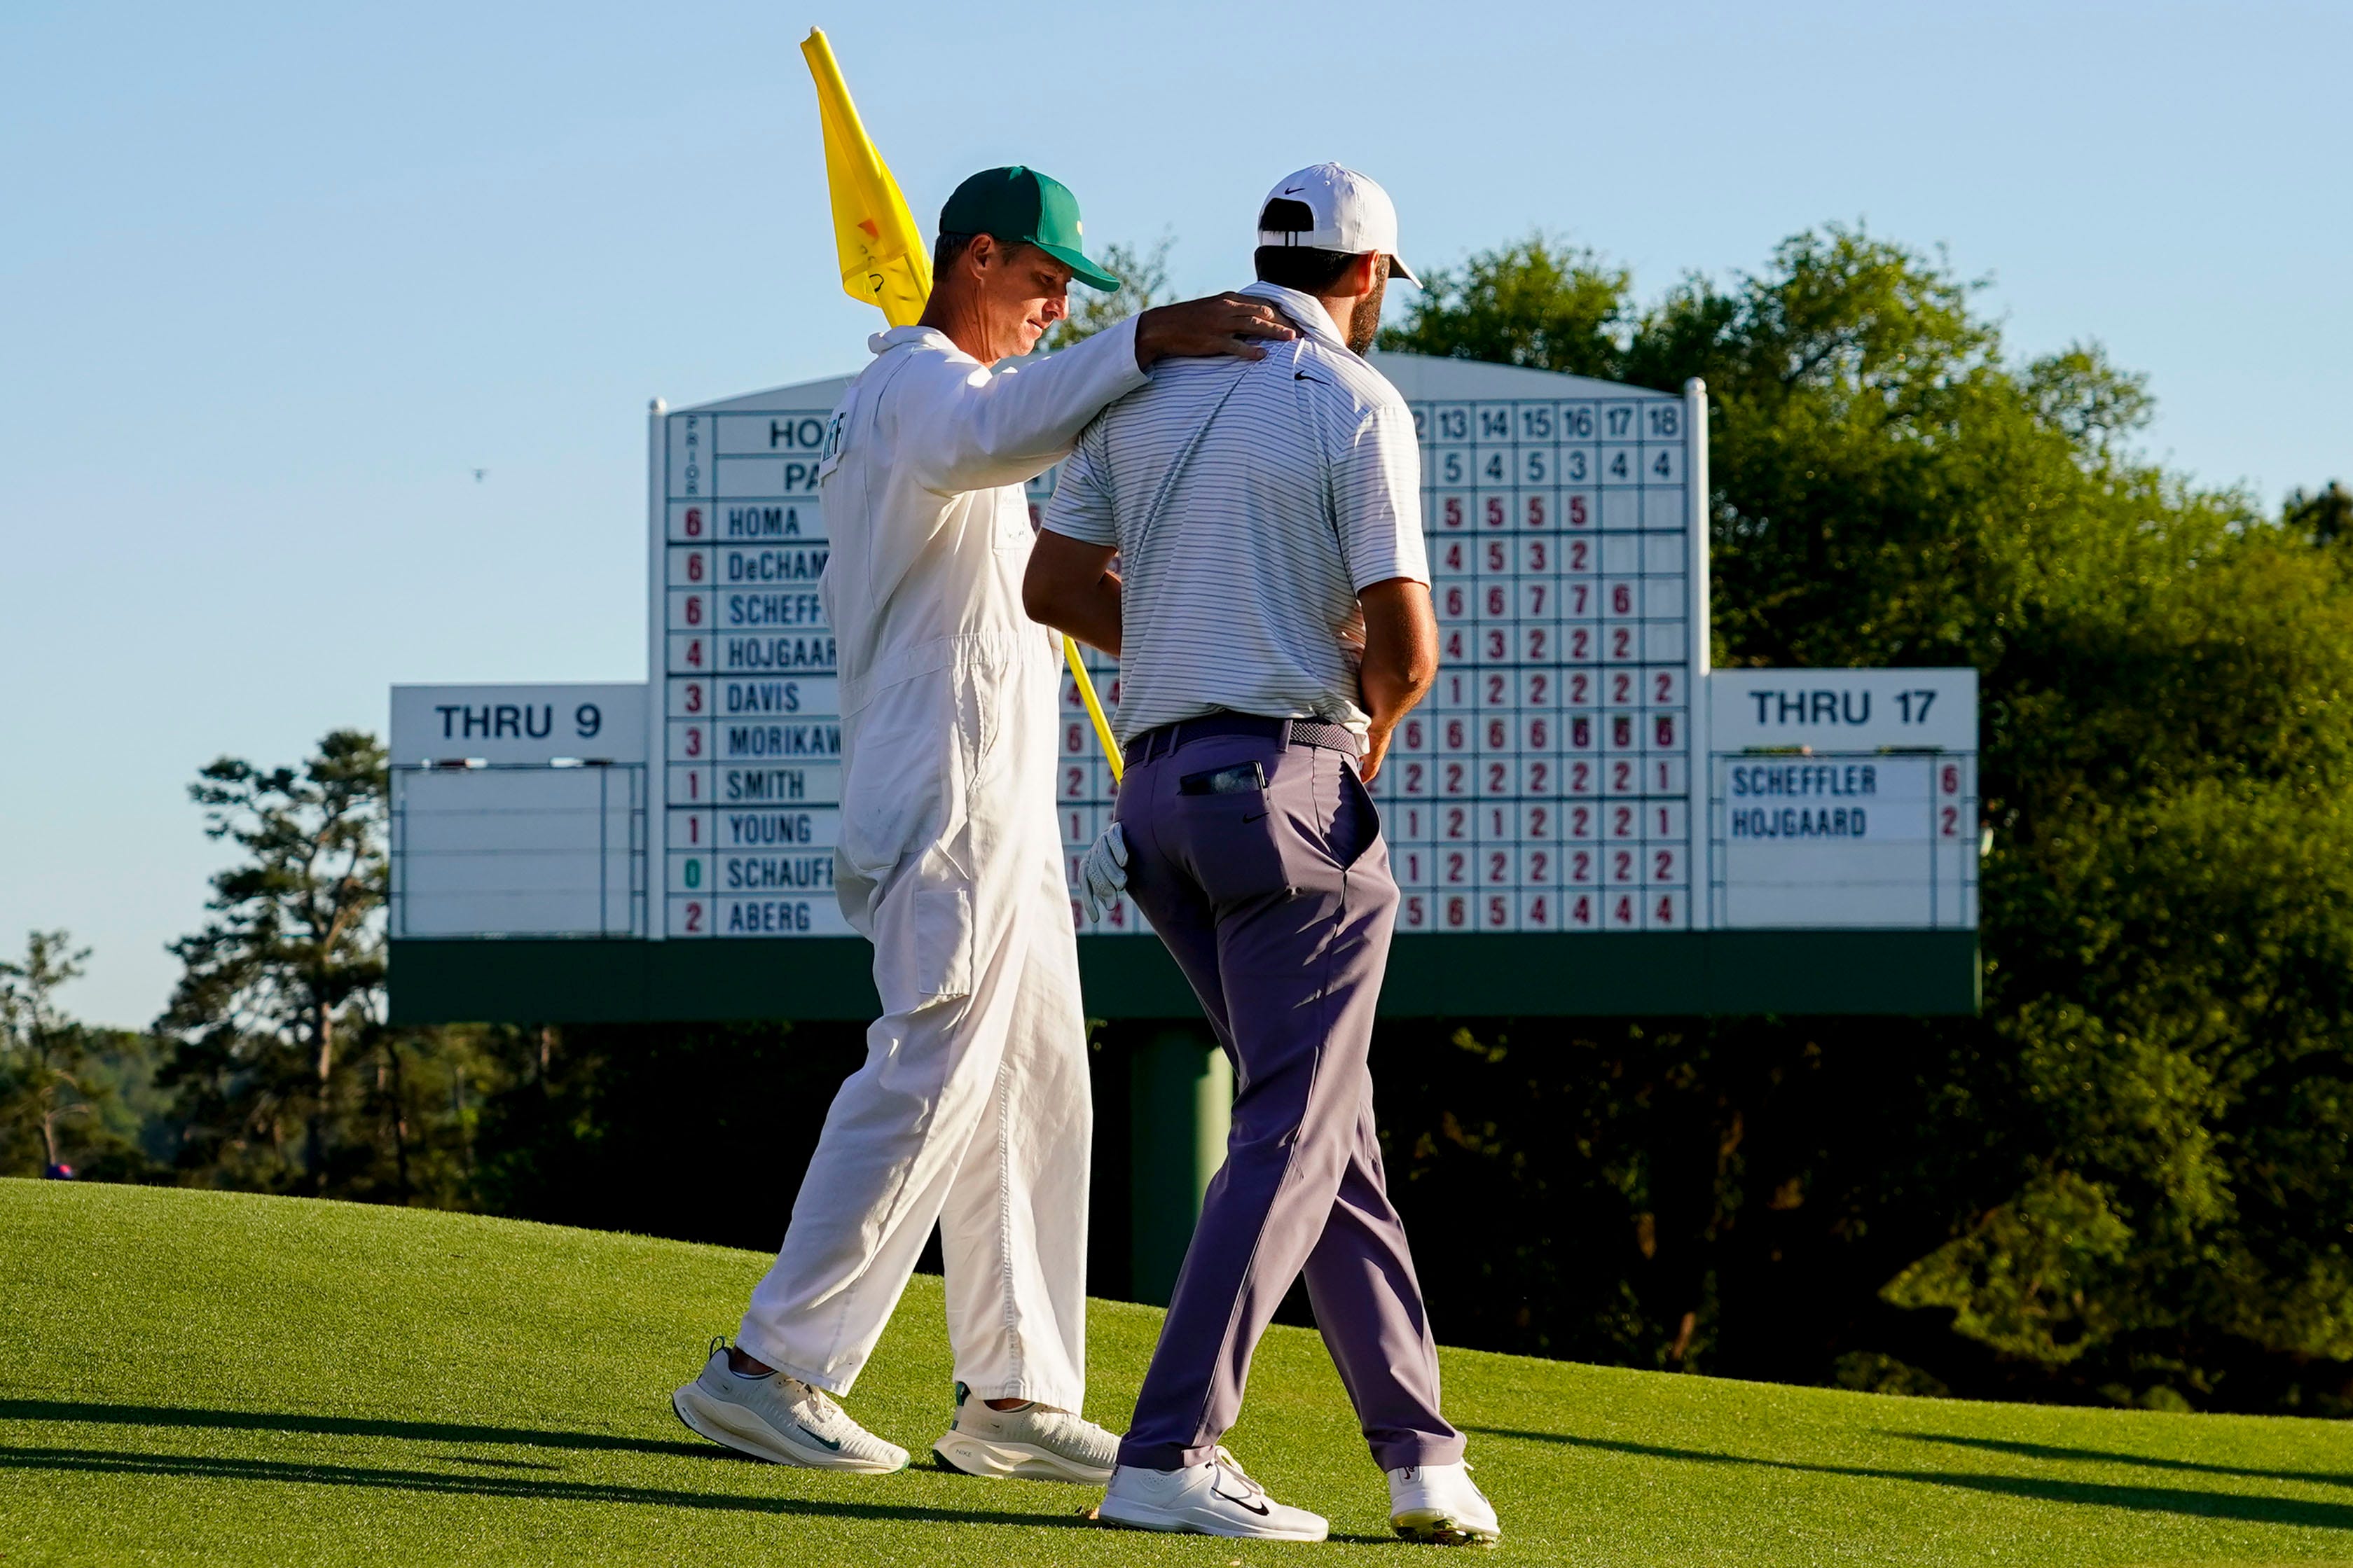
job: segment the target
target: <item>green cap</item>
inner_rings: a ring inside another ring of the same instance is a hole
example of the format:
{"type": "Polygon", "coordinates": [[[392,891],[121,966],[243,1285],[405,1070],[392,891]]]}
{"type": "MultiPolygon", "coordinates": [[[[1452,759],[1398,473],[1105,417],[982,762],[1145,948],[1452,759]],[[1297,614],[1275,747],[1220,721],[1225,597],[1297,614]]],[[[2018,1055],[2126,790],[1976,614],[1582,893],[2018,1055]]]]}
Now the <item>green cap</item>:
{"type": "Polygon", "coordinates": [[[981,171],[964,181],[950,196],[940,213],[940,232],[955,234],[987,234],[1000,241],[1030,243],[1071,268],[1078,280],[1104,292],[1121,288],[1120,280],[1092,262],[1084,253],[1079,208],[1074,195],[1059,182],[1029,167],[1015,165],[981,171]]]}

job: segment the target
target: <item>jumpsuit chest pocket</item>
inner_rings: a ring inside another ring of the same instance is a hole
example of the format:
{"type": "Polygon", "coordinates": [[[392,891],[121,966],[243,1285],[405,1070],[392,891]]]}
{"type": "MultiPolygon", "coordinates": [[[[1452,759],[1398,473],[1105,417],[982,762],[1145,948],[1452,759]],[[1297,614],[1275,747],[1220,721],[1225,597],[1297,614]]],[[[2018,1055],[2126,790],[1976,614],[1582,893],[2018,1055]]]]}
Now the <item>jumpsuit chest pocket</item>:
{"type": "Polygon", "coordinates": [[[1036,526],[1025,489],[1014,489],[1011,492],[998,491],[994,495],[995,511],[991,531],[994,549],[999,552],[1018,552],[1026,557],[1034,543],[1036,526]]]}

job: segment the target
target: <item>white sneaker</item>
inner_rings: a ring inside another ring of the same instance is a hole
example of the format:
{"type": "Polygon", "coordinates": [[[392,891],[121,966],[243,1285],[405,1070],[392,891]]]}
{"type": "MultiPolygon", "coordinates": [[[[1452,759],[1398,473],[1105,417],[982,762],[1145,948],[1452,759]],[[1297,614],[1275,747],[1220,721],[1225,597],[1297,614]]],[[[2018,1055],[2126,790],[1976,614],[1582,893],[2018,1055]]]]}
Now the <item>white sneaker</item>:
{"type": "Polygon", "coordinates": [[[780,1373],[752,1375],[733,1371],[726,1348],[716,1342],[698,1379],[674,1391],[671,1403],[679,1418],[691,1430],[711,1440],[758,1458],[786,1465],[886,1474],[907,1467],[909,1452],[873,1435],[845,1414],[825,1393],[780,1373]]]}
{"type": "Polygon", "coordinates": [[[1398,1468],[1387,1471],[1391,1497],[1391,1524],[1398,1534],[1410,1541],[1444,1545],[1493,1544],[1500,1539],[1500,1525],[1493,1507],[1470,1479],[1467,1464],[1398,1468]]]}
{"type": "Polygon", "coordinates": [[[1100,1486],[1112,1479],[1119,1440],[1102,1427],[1076,1415],[1031,1402],[1013,1410],[995,1411],[986,1401],[971,1397],[967,1385],[956,1384],[957,1409],[952,1428],[934,1445],[934,1453],[946,1468],[973,1476],[1057,1480],[1100,1486]]]}
{"type": "Polygon", "coordinates": [[[1239,1468],[1221,1446],[1214,1462],[1166,1471],[1120,1466],[1113,1474],[1099,1514],[1103,1521],[1137,1529],[1224,1537],[1318,1542],[1327,1539],[1328,1522],[1318,1515],[1275,1502],[1239,1468]]]}

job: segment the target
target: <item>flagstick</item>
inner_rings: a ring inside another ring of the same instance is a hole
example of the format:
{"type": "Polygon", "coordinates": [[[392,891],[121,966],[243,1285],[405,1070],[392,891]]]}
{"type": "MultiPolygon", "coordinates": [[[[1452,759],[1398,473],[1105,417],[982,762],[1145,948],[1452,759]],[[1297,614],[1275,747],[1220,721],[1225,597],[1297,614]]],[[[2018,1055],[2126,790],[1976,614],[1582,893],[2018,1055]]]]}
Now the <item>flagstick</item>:
{"type": "MultiPolygon", "coordinates": [[[[834,205],[845,292],[881,306],[892,326],[913,325],[932,286],[930,261],[899,190],[862,124],[824,33],[814,26],[801,47],[816,88],[827,156],[828,199],[834,205]],[[854,187],[852,215],[864,240],[841,225],[844,195],[836,182],[844,178],[854,187]],[[851,285],[853,278],[866,280],[868,292],[851,285]]],[[[1063,637],[1065,657],[1116,784],[1123,778],[1124,763],[1073,638],[1063,637]]]]}
{"type": "Polygon", "coordinates": [[[1065,633],[1062,639],[1067,665],[1075,679],[1081,696],[1108,762],[1115,785],[1124,778],[1124,760],[1109,729],[1105,714],[1082,660],[1080,648],[1073,638],[1065,633]]]}

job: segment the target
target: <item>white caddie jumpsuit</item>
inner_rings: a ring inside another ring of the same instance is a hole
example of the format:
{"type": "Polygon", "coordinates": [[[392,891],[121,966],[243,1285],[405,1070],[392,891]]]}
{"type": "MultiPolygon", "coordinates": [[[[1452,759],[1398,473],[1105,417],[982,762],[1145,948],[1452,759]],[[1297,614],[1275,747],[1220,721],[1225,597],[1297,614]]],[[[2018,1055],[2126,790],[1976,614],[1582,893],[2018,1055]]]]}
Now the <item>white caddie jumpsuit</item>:
{"type": "Polygon", "coordinates": [[[1092,1111],[1074,936],[1056,811],[1060,638],[1026,616],[1019,591],[1034,538],[1022,484],[1068,455],[1082,427],[1106,404],[1142,384],[1132,321],[1030,366],[994,373],[933,328],[899,327],[869,340],[876,355],[833,414],[819,479],[831,550],[821,589],[839,649],[844,773],[837,884],[849,922],[871,939],[882,1015],[868,1031],[868,1057],[834,1099],[776,1262],[754,1292],[737,1342],[756,1359],[834,1394],[848,1394],[879,1339],[936,1220],[943,1235],[948,1326],[957,1378],[979,1398],[1024,1398],[1078,1412],[1083,1398],[1086,1231],[1092,1111]]]}

